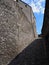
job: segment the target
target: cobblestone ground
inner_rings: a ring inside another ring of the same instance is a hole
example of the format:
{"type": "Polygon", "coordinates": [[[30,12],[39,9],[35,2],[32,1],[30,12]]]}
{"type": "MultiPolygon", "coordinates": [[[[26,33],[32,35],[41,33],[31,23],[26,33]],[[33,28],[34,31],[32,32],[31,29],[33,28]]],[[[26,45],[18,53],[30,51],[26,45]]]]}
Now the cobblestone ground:
{"type": "Polygon", "coordinates": [[[48,65],[47,62],[46,58],[46,54],[45,43],[43,39],[39,39],[35,40],[26,48],[17,56],[16,55],[15,59],[12,60],[10,64],[9,62],[9,65],[48,65]]]}

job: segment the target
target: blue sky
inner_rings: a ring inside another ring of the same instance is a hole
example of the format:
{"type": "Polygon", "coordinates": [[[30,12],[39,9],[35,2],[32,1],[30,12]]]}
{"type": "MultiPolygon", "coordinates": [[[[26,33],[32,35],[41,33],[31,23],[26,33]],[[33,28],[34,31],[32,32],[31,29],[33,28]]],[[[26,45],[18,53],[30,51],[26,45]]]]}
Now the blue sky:
{"type": "Polygon", "coordinates": [[[41,32],[41,30],[43,22],[44,15],[45,5],[45,0],[21,0],[23,1],[30,5],[31,6],[35,16],[36,20],[36,29],[38,34],[42,33],[41,32]]]}

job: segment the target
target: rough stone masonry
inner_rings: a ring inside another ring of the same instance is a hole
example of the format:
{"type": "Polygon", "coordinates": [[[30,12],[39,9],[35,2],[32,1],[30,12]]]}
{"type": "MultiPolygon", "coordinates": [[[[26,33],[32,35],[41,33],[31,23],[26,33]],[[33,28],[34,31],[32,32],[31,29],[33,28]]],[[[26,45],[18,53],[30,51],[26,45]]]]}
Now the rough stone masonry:
{"type": "MultiPolygon", "coordinates": [[[[20,5],[24,4],[24,6],[25,8],[26,4],[21,2],[22,1],[16,2],[13,0],[0,0],[0,65],[6,65],[16,56],[25,48],[34,40],[34,38],[38,37],[37,36],[36,32],[35,19],[33,15],[30,16],[32,16],[32,20],[30,21],[27,15],[25,15],[25,12],[24,14],[23,10],[24,9],[24,11],[27,11],[27,7],[26,9],[19,7],[21,6],[20,5]],[[18,3],[23,3],[19,5],[18,3]]],[[[26,6],[28,7],[30,8],[28,5],[26,6]]],[[[33,9],[29,10],[32,11],[32,10],[33,9]]],[[[27,13],[29,14],[28,11],[27,13]]]]}

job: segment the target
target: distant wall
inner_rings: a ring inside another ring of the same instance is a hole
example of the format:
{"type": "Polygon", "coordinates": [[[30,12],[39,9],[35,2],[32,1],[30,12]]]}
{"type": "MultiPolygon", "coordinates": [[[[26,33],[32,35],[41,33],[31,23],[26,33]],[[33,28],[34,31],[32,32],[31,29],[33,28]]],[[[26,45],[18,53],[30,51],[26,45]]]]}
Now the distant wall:
{"type": "Polygon", "coordinates": [[[41,31],[43,36],[45,37],[46,36],[49,34],[49,1],[47,0],[46,0],[45,9],[45,11],[43,23],[42,31],[41,31]]]}
{"type": "MultiPolygon", "coordinates": [[[[16,56],[25,48],[37,37],[37,35],[36,33],[34,37],[34,30],[36,30],[36,28],[34,28],[32,22],[30,18],[30,22],[27,17],[30,15],[28,15],[26,16],[22,9],[19,5],[19,4],[12,0],[0,0],[0,65],[6,65],[16,56]]],[[[25,9],[29,12],[30,10],[25,9]]],[[[34,18],[33,21],[34,23],[34,18]]]]}

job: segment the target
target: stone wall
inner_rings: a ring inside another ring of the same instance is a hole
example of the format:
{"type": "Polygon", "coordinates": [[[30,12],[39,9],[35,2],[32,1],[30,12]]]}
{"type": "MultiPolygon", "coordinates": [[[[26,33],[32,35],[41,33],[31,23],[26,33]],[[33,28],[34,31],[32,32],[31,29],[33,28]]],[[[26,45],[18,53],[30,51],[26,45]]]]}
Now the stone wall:
{"type": "Polygon", "coordinates": [[[48,35],[46,34],[49,34],[49,1],[47,0],[46,1],[45,8],[45,12],[44,17],[42,30],[42,34],[44,37],[48,35]]]}
{"type": "Polygon", "coordinates": [[[46,48],[47,60],[48,65],[49,65],[49,1],[47,0],[46,1],[45,11],[43,24],[42,31],[42,37],[46,38],[45,39],[45,40],[46,44],[45,42],[46,48]]]}
{"type": "Polygon", "coordinates": [[[35,34],[33,34],[37,31],[33,32],[35,31],[33,30],[37,28],[34,28],[32,23],[28,20],[25,14],[23,13],[22,8],[19,8],[21,7],[17,4],[18,3],[12,0],[0,0],[0,65],[6,65],[16,56],[25,48],[34,40],[34,37],[35,39],[37,35],[35,34]]]}

